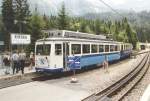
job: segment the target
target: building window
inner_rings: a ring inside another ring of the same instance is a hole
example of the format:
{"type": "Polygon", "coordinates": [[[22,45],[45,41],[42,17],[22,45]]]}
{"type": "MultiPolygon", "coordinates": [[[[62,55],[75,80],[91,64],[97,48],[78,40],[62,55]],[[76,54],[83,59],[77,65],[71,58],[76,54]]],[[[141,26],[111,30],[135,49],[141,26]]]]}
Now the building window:
{"type": "Polygon", "coordinates": [[[91,52],[93,53],[97,53],[98,51],[98,46],[96,45],[92,45],[91,48],[92,48],[91,52]]]}
{"type": "Polygon", "coordinates": [[[109,45],[105,45],[105,52],[109,52],[109,45]]]}
{"type": "Polygon", "coordinates": [[[85,43],[82,48],[83,48],[83,53],[90,53],[90,45],[89,44],[85,45],[85,43]]]}
{"type": "Polygon", "coordinates": [[[99,52],[104,52],[104,46],[103,45],[99,45],[99,52]]]}
{"type": "Polygon", "coordinates": [[[60,44],[55,44],[55,54],[57,55],[61,55],[62,53],[62,45],[60,44]]]}
{"type": "Polygon", "coordinates": [[[71,47],[72,51],[72,54],[81,54],[81,45],[79,44],[72,44],[72,49],[71,47]]]}

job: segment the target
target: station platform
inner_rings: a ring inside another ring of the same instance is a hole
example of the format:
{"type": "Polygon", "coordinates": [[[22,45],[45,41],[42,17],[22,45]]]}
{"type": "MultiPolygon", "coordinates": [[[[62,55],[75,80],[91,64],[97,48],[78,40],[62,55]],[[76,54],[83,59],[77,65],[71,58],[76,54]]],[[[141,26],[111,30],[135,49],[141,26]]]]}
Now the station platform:
{"type": "Polygon", "coordinates": [[[143,95],[140,100],[141,101],[150,101],[150,84],[149,84],[143,95]]]}
{"type": "Polygon", "coordinates": [[[86,97],[94,93],[107,87],[128,73],[135,68],[133,67],[136,66],[141,60],[144,55],[142,53],[140,56],[139,54],[136,58],[132,59],[128,59],[115,64],[110,65],[108,69],[108,72],[102,68],[100,68],[89,71],[79,74],[76,75],[77,80],[78,78],[78,83],[70,83],[71,79],[71,77],[62,77],[57,79],[53,79],[44,81],[38,81],[32,82],[25,84],[20,85],[6,88],[0,90],[0,94],[1,98],[2,101],[12,101],[34,101],[32,100],[39,101],[80,101],[86,97]]]}
{"type": "MultiPolygon", "coordinates": [[[[2,67],[4,68],[0,68],[0,81],[5,80],[15,79],[22,76],[22,74],[20,70],[18,73],[17,73],[13,75],[12,72],[12,70],[9,66],[9,70],[8,69],[7,71],[8,67],[2,67]],[[7,72],[8,70],[8,73],[5,72],[7,72]],[[6,70],[6,68],[7,68],[7,69],[6,70]]],[[[34,74],[35,73],[35,69],[29,70],[29,67],[25,67],[24,70],[24,76],[28,76],[34,74]]]]}
{"type": "MultiPolygon", "coordinates": [[[[130,59],[125,60],[115,64],[109,65],[108,71],[107,71],[102,68],[100,68],[89,71],[79,74],[76,75],[77,80],[78,78],[78,83],[70,83],[71,79],[71,77],[62,77],[57,79],[53,79],[44,81],[36,81],[20,85],[10,87],[2,89],[0,89],[0,96],[2,101],[12,101],[34,101],[32,100],[39,101],[80,101],[86,97],[100,90],[102,90],[110,85],[114,82],[115,82],[122,77],[128,73],[132,70],[133,70],[136,65],[141,61],[144,56],[142,53],[140,56],[139,54],[136,58],[130,59]]],[[[0,78],[5,79],[10,78],[8,77],[13,78],[16,76],[20,76],[21,75],[21,71],[19,74],[13,75],[3,76],[1,77],[0,75],[0,78]]],[[[28,68],[25,68],[25,74],[32,73],[36,72],[34,71],[29,71],[28,68]]]]}
{"type": "MultiPolygon", "coordinates": [[[[20,72],[13,75],[11,66],[4,66],[2,55],[1,53],[0,55],[0,81],[1,79],[5,79],[9,78],[8,79],[12,78],[23,75],[21,73],[21,71],[18,71],[20,72]]],[[[34,68],[32,69],[28,69],[31,67],[25,67],[24,70],[24,75],[28,75],[34,73],[35,73],[35,69],[34,68]]]]}

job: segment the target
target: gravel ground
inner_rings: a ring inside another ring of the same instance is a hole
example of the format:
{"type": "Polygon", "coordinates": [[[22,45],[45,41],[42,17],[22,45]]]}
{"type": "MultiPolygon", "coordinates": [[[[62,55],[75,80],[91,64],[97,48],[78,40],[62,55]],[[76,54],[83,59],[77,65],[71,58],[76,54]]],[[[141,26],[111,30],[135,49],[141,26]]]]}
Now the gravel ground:
{"type": "MultiPolygon", "coordinates": [[[[113,101],[117,101],[121,98],[123,98],[121,97],[127,93],[127,91],[128,91],[136,84],[145,73],[145,71],[147,71],[148,66],[147,68],[148,65],[148,63],[145,67],[143,67],[139,74],[131,81],[128,83],[129,84],[122,88],[123,89],[119,92],[118,93],[118,94],[113,96],[111,100],[113,101]]],[[[132,101],[130,100],[135,101],[132,99],[129,100],[132,101]]],[[[144,63],[143,62],[143,64],[144,64],[144,63]]],[[[142,65],[142,64],[141,63],[141,65],[142,65]]]]}
{"type": "Polygon", "coordinates": [[[102,68],[95,69],[91,71],[86,72],[79,74],[76,75],[76,76],[79,81],[78,83],[70,83],[71,77],[63,77],[46,81],[37,81],[21,85],[10,87],[3,89],[0,90],[0,94],[1,98],[2,101],[12,101],[33,101],[33,99],[37,101],[80,101],[84,98],[91,94],[103,89],[110,85],[131,71],[142,59],[143,55],[139,55],[136,59],[131,59],[123,61],[119,63],[114,64],[109,66],[108,71],[108,72],[102,68]]]}
{"type": "Polygon", "coordinates": [[[142,55],[138,55],[136,59],[130,59],[130,61],[124,61],[123,63],[119,63],[119,66],[118,64],[110,65],[107,71],[102,68],[100,68],[87,72],[81,74],[77,74],[76,76],[79,81],[79,82],[75,84],[71,84],[70,82],[71,78],[69,77],[63,78],[59,78],[59,80],[57,79],[46,81],[44,82],[46,83],[53,84],[57,86],[61,86],[72,89],[77,90],[84,90],[89,92],[90,93],[94,93],[107,87],[122,77],[128,73],[133,69],[134,69],[136,65],[137,65],[139,61],[140,62],[142,58],[140,58],[144,56],[142,55]]]}
{"type": "Polygon", "coordinates": [[[139,81],[139,83],[127,96],[122,100],[125,101],[140,101],[141,98],[144,92],[150,83],[150,68],[149,68],[147,73],[146,73],[144,77],[141,81],[140,83],[139,81]]]}

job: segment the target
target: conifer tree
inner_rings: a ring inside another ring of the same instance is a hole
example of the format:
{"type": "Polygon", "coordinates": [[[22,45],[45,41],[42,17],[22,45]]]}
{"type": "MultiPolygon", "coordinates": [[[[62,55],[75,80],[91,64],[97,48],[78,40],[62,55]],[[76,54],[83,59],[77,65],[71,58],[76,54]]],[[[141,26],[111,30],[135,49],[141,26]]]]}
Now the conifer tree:
{"type": "Polygon", "coordinates": [[[60,10],[58,14],[57,23],[58,29],[63,30],[67,29],[69,24],[68,21],[68,17],[66,11],[65,4],[63,3],[60,10]]]}
{"type": "Polygon", "coordinates": [[[11,0],[3,0],[2,7],[2,18],[4,25],[5,29],[9,32],[12,32],[13,31],[14,21],[14,16],[13,3],[12,5],[13,1],[11,0]]]}
{"type": "Polygon", "coordinates": [[[17,24],[16,28],[16,32],[19,32],[17,31],[22,32],[26,32],[28,28],[26,28],[27,26],[28,21],[29,23],[30,14],[29,5],[27,0],[14,0],[14,4],[15,16],[16,26],[17,24]]]}
{"type": "Polygon", "coordinates": [[[30,26],[31,32],[30,30],[31,36],[31,40],[32,44],[35,44],[36,40],[38,40],[42,35],[41,30],[45,27],[45,23],[43,17],[38,14],[37,12],[37,8],[35,8],[35,11],[31,17],[30,26]]]}
{"type": "Polygon", "coordinates": [[[9,46],[10,42],[10,33],[13,32],[14,26],[14,15],[13,4],[13,0],[3,0],[2,5],[2,18],[4,30],[3,34],[4,32],[4,37],[5,45],[6,47],[4,48],[8,49],[9,49],[10,44],[9,46]]]}
{"type": "Polygon", "coordinates": [[[95,19],[95,32],[97,35],[100,34],[100,22],[98,18],[96,21],[95,19]]]}

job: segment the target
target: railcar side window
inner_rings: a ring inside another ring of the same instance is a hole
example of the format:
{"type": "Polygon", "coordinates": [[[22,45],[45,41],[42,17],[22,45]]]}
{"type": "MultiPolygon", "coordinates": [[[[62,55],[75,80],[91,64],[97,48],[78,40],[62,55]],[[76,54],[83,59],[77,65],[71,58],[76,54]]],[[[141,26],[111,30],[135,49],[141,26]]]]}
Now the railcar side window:
{"type": "Polygon", "coordinates": [[[82,48],[83,48],[82,51],[83,49],[83,53],[90,53],[90,45],[89,44],[85,45],[85,43],[82,48]]]}
{"type": "Polygon", "coordinates": [[[72,44],[72,49],[71,47],[72,51],[72,54],[81,54],[81,45],[79,44],[72,44]]]}
{"type": "Polygon", "coordinates": [[[127,45],[127,49],[129,50],[129,45],[127,45]]]}
{"type": "Polygon", "coordinates": [[[123,45],[121,45],[121,50],[123,50],[123,45]]]}
{"type": "Polygon", "coordinates": [[[115,45],[115,51],[118,51],[119,50],[119,46],[115,45]]]}
{"type": "Polygon", "coordinates": [[[60,44],[55,44],[55,55],[61,55],[62,53],[62,45],[60,44]]]}
{"type": "Polygon", "coordinates": [[[97,53],[98,51],[98,46],[96,45],[92,45],[91,48],[92,48],[91,52],[93,53],[97,53]]]}
{"type": "Polygon", "coordinates": [[[125,45],[125,50],[127,50],[127,45],[125,45]]]}
{"type": "Polygon", "coordinates": [[[110,45],[110,51],[114,51],[115,50],[115,46],[114,45],[110,45]]]}
{"type": "Polygon", "coordinates": [[[104,52],[104,46],[103,45],[99,45],[99,52],[104,52]]]}
{"type": "Polygon", "coordinates": [[[109,52],[109,45],[105,45],[105,52],[109,52]]]}
{"type": "Polygon", "coordinates": [[[41,44],[43,45],[37,45],[36,48],[36,55],[50,55],[51,47],[52,46],[47,44],[45,45],[41,44]]]}
{"type": "Polygon", "coordinates": [[[125,51],[126,47],[124,44],[124,49],[125,51]]]}

